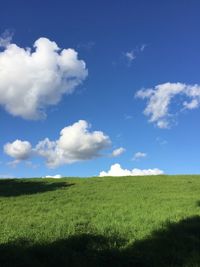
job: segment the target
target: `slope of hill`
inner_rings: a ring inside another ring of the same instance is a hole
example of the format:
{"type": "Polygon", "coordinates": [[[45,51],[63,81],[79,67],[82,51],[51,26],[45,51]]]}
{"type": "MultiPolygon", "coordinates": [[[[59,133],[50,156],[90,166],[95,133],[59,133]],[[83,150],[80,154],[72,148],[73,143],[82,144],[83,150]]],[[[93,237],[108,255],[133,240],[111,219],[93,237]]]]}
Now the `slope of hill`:
{"type": "Polygon", "coordinates": [[[196,175],[167,176],[166,175],[146,177],[115,177],[93,178],[36,179],[14,179],[0,180],[0,266],[115,266],[152,266],[189,267],[200,266],[200,176],[196,175]]]}

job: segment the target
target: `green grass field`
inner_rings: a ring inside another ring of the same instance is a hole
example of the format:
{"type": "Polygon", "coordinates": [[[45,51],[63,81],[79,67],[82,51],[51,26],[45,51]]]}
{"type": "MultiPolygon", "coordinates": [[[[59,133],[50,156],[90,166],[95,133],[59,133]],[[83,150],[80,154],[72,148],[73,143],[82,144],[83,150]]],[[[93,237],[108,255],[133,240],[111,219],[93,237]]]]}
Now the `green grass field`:
{"type": "Polygon", "coordinates": [[[80,178],[50,179],[14,179],[0,180],[0,266],[35,266],[88,266],[108,266],[175,267],[195,267],[200,266],[200,176],[164,176],[128,177],[80,178]]]}

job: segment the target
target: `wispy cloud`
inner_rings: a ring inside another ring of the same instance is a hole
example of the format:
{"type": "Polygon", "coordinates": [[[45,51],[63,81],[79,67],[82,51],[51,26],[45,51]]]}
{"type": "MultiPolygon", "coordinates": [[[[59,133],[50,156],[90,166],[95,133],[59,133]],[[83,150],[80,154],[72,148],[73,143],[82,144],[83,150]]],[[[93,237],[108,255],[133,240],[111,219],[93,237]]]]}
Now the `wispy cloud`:
{"type": "Polygon", "coordinates": [[[168,143],[167,140],[164,139],[160,137],[158,137],[157,136],[156,141],[159,145],[166,145],[168,143]]]}
{"type": "Polygon", "coordinates": [[[147,154],[143,152],[136,152],[133,157],[132,160],[136,161],[137,160],[147,157],[147,154]]]}
{"type": "Polygon", "coordinates": [[[129,120],[133,119],[133,116],[131,115],[125,114],[124,117],[125,120],[129,120]]]}
{"type": "Polygon", "coordinates": [[[123,56],[125,59],[128,66],[131,66],[133,62],[139,54],[143,52],[145,49],[147,45],[146,44],[142,44],[142,45],[135,48],[127,51],[125,52],[123,52],[123,56]]]}
{"type": "Polygon", "coordinates": [[[147,46],[147,44],[142,44],[139,48],[141,52],[143,52],[147,46]]]}
{"type": "Polygon", "coordinates": [[[11,43],[13,36],[14,35],[13,31],[7,29],[7,30],[4,31],[0,36],[0,47],[5,48],[11,43]]]}
{"type": "Polygon", "coordinates": [[[125,57],[129,65],[131,65],[131,64],[136,57],[136,56],[133,50],[129,51],[128,51],[124,53],[124,57],[125,57]]]}
{"type": "Polygon", "coordinates": [[[93,41],[87,41],[89,42],[84,42],[77,45],[77,49],[86,50],[87,51],[91,51],[94,46],[95,46],[95,42],[93,41]]]}

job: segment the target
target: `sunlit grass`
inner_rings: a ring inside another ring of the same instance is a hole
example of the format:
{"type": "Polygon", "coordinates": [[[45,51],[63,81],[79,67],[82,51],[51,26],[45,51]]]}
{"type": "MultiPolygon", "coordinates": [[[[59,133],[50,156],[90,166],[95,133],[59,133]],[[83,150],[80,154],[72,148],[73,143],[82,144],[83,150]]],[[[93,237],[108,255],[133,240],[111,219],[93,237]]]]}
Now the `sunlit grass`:
{"type": "MultiPolygon", "coordinates": [[[[195,230],[200,228],[198,217],[200,213],[200,176],[164,176],[140,177],[115,177],[93,178],[37,179],[30,179],[0,180],[0,266],[14,266],[19,259],[13,256],[7,261],[5,257],[10,249],[15,256],[16,251],[23,253],[22,247],[32,247],[31,251],[40,246],[48,248],[52,244],[61,240],[70,240],[77,238],[77,242],[72,254],[80,250],[79,245],[84,247],[84,260],[91,257],[91,250],[83,246],[90,240],[95,240],[94,261],[83,262],[69,262],[69,255],[62,261],[69,266],[93,266],[93,264],[100,266],[108,266],[108,262],[103,262],[101,257],[95,253],[100,250],[109,253],[113,250],[117,250],[112,257],[119,257],[118,253],[129,249],[140,241],[151,238],[153,232],[165,230],[168,225],[178,225],[183,219],[197,218],[198,228],[195,224],[195,230]],[[101,238],[107,239],[102,245],[101,238]]],[[[186,262],[180,259],[176,262],[163,262],[161,266],[196,266],[198,257],[194,255],[200,247],[200,238],[197,234],[197,239],[192,252],[194,259],[186,262]]],[[[136,257],[133,250],[132,262],[140,264],[135,266],[159,266],[160,262],[152,264],[150,255],[149,261],[140,261],[144,256],[140,250],[141,255],[136,257]]],[[[41,259],[30,255],[30,266],[50,266],[49,261],[44,259],[41,265],[41,259]]],[[[133,266],[128,262],[124,262],[120,253],[121,266],[133,266]]],[[[60,246],[69,250],[70,244],[63,241],[60,246]]],[[[27,258],[22,266],[27,266],[27,258]]]]}

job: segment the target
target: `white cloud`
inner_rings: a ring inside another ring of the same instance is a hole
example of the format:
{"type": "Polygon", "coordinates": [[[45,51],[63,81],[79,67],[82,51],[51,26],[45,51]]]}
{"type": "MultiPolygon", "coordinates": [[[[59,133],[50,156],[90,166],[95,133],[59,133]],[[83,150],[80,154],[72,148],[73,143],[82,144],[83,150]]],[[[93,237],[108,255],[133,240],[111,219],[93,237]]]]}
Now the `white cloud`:
{"type": "Polygon", "coordinates": [[[138,160],[142,158],[144,158],[148,155],[146,153],[142,152],[136,152],[133,157],[133,160],[138,160]]]}
{"type": "Polygon", "coordinates": [[[169,112],[169,108],[173,97],[177,95],[181,94],[185,97],[189,98],[190,102],[184,101],[181,105],[186,109],[194,109],[200,107],[200,85],[194,84],[196,85],[189,85],[181,83],[166,83],[155,86],[155,88],[145,89],[140,90],[136,93],[136,97],[142,98],[143,99],[147,98],[148,102],[144,112],[145,115],[150,117],[149,121],[156,124],[160,128],[169,128],[171,120],[169,119],[174,116],[169,112]]]}
{"type": "Polygon", "coordinates": [[[137,46],[136,48],[129,51],[124,52],[123,55],[123,56],[126,60],[128,64],[128,66],[131,66],[132,62],[135,60],[138,55],[139,54],[143,52],[147,45],[145,44],[140,45],[142,46],[137,46]]]}
{"type": "Polygon", "coordinates": [[[111,166],[109,171],[107,172],[104,171],[100,172],[99,176],[101,177],[106,176],[140,176],[153,175],[157,175],[164,174],[164,172],[163,171],[156,168],[154,169],[148,169],[144,170],[140,169],[131,169],[133,170],[123,169],[121,167],[118,163],[111,166]]]}
{"type": "Polygon", "coordinates": [[[193,99],[193,100],[189,102],[185,101],[183,102],[183,106],[187,109],[194,109],[199,107],[200,103],[200,101],[196,100],[198,99],[193,99]]]}
{"type": "Polygon", "coordinates": [[[63,95],[72,93],[77,85],[78,86],[87,77],[88,72],[84,61],[78,59],[78,55],[76,51],[72,49],[66,49],[60,50],[56,43],[46,38],[39,38],[34,44],[34,51],[29,48],[22,48],[13,43],[8,43],[12,40],[8,37],[4,39],[0,38],[0,45],[6,47],[0,54],[0,104],[4,107],[6,111],[15,116],[19,116],[25,119],[39,119],[45,117],[45,107],[49,105],[56,105],[61,99],[63,95]]]}
{"type": "Polygon", "coordinates": [[[0,47],[4,48],[8,46],[12,40],[13,34],[14,33],[9,30],[6,30],[1,34],[0,39],[0,47]]]}
{"type": "Polygon", "coordinates": [[[140,47],[140,51],[143,52],[147,46],[147,44],[142,44],[140,47]]]}
{"type": "Polygon", "coordinates": [[[63,177],[59,174],[55,175],[48,175],[42,178],[53,178],[58,179],[63,177]]]}
{"type": "Polygon", "coordinates": [[[89,132],[90,125],[84,120],[80,120],[72,125],[66,127],[61,130],[59,139],[55,141],[51,141],[47,138],[46,138],[38,143],[35,149],[36,153],[45,158],[46,158],[47,166],[51,168],[54,168],[60,165],[73,163],[79,161],[87,160],[95,158],[100,156],[100,151],[108,147],[111,142],[108,136],[104,135],[104,133],[100,131],[89,132]]]}
{"type": "Polygon", "coordinates": [[[112,155],[112,157],[117,157],[124,153],[126,150],[125,148],[121,147],[120,148],[116,148],[118,149],[113,150],[112,155]]]}
{"type": "Polygon", "coordinates": [[[23,160],[27,160],[31,155],[32,151],[32,147],[30,143],[27,141],[15,140],[14,142],[5,144],[4,147],[4,152],[11,157],[15,159],[11,164],[17,165],[16,164],[23,160]]]}
{"type": "MultiPolygon", "coordinates": [[[[84,120],[80,120],[72,125],[66,127],[61,130],[59,139],[52,141],[46,138],[38,143],[33,150],[31,144],[27,141],[17,140],[12,143],[8,143],[4,145],[4,152],[15,160],[7,164],[14,167],[22,160],[26,160],[32,155],[38,155],[43,157],[46,159],[47,167],[54,168],[64,164],[70,164],[79,161],[87,160],[95,158],[101,156],[100,152],[104,149],[109,147],[111,143],[110,138],[100,131],[89,132],[90,125],[84,120]]],[[[33,164],[27,162],[28,166],[33,164]]]]}
{"type": "Polygon", "coordinates": [[[130,65],[132,62],[136,57],[134,51],[132,50],[133,51],[128,51],[124,53],[124,55],[130,65]]]}

